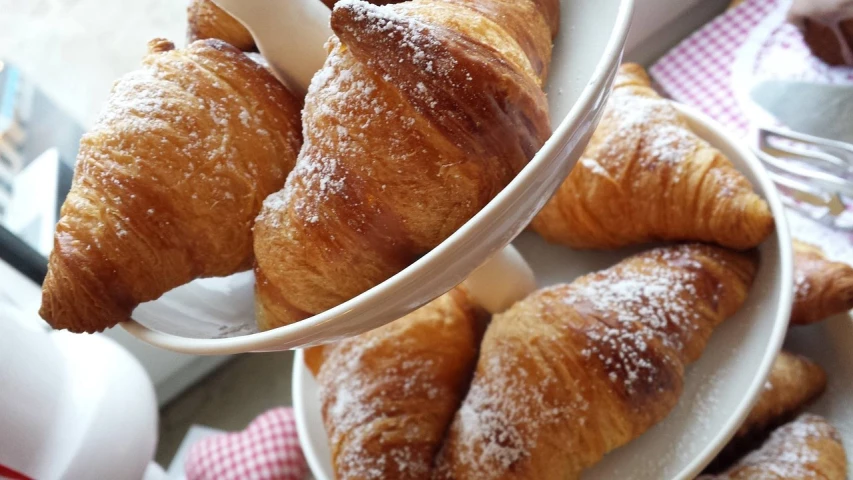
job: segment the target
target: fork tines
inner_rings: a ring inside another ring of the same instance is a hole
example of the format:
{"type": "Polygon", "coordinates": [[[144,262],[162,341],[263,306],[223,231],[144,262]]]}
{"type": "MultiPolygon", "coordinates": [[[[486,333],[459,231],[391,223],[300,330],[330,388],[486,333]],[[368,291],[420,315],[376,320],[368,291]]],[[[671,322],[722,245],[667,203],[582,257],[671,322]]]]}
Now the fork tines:
{"type": "Polygon", "coordinates": [[[758,148],[754,150],[758,157],[767,168],[770,177],[780,189],[785,204],[794,209],[821,223],[837,229],[853,231],[853,223],[846,218],[850,215],[845,213],[853,195],[853,145],[797,132],[764,127],[758,131],[758,148]]]}

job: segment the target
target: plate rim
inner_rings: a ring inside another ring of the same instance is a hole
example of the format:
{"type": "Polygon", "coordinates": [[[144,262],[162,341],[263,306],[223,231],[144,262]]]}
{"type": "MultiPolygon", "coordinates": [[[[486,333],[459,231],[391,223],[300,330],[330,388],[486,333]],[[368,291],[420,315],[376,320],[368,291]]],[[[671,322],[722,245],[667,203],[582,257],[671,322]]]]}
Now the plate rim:
{"type": "Polygon", "coordinates": [[[294,416],[299,444],[313,477],[317,480],[327,480],[317,473],[324,470],[322,461],[312,447],[309,454],[305,445],[311,445],[308,422],[306,412],[306,406],[304,402],[302,388],[306,379],[306,375],[310,375],[307,366],[304,362],[304,349],[296,349],[294,357],[291,379],[291,397],[293,402],[294,416]]]}
{"type": "Polygon", "coordinates": [[[699,475],[702,471],[725,446],[743,423],[756,402],[770,372],[773,363],[782,347],[788,327],[793,301],[793,246],[783,204],[776,188],[770,179],[765,168],[754,154],[744,146],[744,141],[738,141],[718,122],[703,112],[691,106],[676,102],[670,102],[687,117],[689,122],[694,122],[711,132],[744,160],[755,174],[757,182],[765,194],[764,198],[770,208],[775,223],[774,234],[778,242],[779,254],[779,265],[781,286],[774,324],[768,343],[755,377],[727,422],[705,447],[675,478],[679,480],[687,480],[699,475]]]}

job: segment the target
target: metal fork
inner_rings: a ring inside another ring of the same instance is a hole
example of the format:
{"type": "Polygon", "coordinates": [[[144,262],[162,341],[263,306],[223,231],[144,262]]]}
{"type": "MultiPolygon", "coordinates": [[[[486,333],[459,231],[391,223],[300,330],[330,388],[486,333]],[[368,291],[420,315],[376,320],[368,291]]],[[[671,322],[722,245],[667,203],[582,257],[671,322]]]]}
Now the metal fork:
{"type": "Polygon", "coordinates": [[[767,168],[770,177],[780,189],[783,201],[787,206],[823,224],[839,230],[853,231],[853,222],[839,220],[853,197],[853,145],[796,132],[771,128],[759,129],[758,145],[754,152],[767,168]]]}

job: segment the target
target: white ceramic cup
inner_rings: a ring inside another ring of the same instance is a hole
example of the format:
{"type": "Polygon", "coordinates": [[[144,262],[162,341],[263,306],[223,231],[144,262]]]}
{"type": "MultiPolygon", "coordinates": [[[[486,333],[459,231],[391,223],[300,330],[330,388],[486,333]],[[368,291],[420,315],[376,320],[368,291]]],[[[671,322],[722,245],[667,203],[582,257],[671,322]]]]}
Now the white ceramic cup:
{"type": "Polygon", "coordinates": [[[34,314],[0,308],[0,433],[0,466],[36,479],[95,479],[136,480],[142,477],[153,457],[157,439],[157,407],[154,388],[144,369],[132,355],[104,335],[78,335],[62,331],[49,331],[34,314]]]}
{"type": "MultiPolygon", "coordinates": [[[[156,301],[141,305],[133,313],[134,321],[122,324],[130,333],[144,341],[170,350],[198,354],[227,354],[254,351],[276,351],[319,344],[364,332],[399,318],[446,292],[463,281],[493,257],[497,260],[483,269],[490,274],[476,276],[466,283],[475,297],[493,309],[499,309],[526,294],[533,284],[529,269],[515,252],[503,250],[527,225],[559,186],[581,154],[598,120],[620,61],[631,18],[633,0],[564,0],[561,5],[562,28],[555,42],[549,78],[548,96],[553,132],[550,138],[518,176],[484,208],[446,240],[405,269],[379,285],[340,305],[307,319],[268,331],[257,332],[254,320],[253,277],[249,271],[222,279],[198,280],[167,293],[156,301]],[[496,287],[495,279],[513,284],[496,287]]],[[[287,26],[297,17],[305,29],[307,22],[318,19],[315,7],[319,0],[282,1],[262,0],[240,0],[233,13],[244,16],[246,23],[257,20],[266,26],[248,27],[257,34],[276,33],[274,18],[287,26]],[[295,13],[303,2],[310,2],[310,13],[295,13]],[[251,15],[249,4],[254,5],[255,13],[251,15]]],[[[269,59],[281,69],[295,68],[286,63],[300,57],[283,55],[281,59],[269,59]]],[[[269,41],[261,39],[261,45],[298,41],[283,33],[269,41]]],[[[310,41],[300,37],[297,51],[316,52],[310,41]]],[[[233,0],[216,0],[227,9],[233,0]]],[[[269,50],[269,55],[277,55],[280,50],[269,50]]]]}

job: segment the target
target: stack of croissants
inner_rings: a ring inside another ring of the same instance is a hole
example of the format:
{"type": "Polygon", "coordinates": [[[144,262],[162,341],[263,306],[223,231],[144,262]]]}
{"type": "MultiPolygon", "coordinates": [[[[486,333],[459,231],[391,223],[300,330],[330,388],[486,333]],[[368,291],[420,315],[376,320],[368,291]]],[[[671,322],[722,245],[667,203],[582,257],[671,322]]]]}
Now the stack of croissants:
{"type": "MultiPolygon", "coordinates": [[[[41,315],[55,328],[94,333],[131,319],[133,308],[191,280],[255,269],[257,327],[269,329],[293,323],[344,302],[386,280],[447,238],[505,187],[548,139],[551,129],[544,90],[559,13],[559,0],[415,0],[404,2],[324,1],[333,8],[327,60],[303,98],[275,78],[255,49],[251,33],[208,0],[193,0],[189,10],[189,45],[181,49],[163,38],[151,41],[141,68],[117,81],[101,117],[81,141],[72,190],[62,208],[43,292],[41,315]]],[[[490,319],[460,286],[396,322],[358,336],[304,351],[306,363],[316,378],[337,479],[571,479],[661,421],[678,403],[687,366],[699,358],[714,330],[744,304],[759,267],[756,248],[775,228],[769,207],[725,156],[696,135],[678,109],[655,93],[641,66],[621,66],[605,111],[580,161],[530,226],[548,241],[576,249],[611,249],[654,242],[673,242],[635,255],[607,269],[537,291],[490,319]]],[[[808,358],[781,352],[759,400],[733,440],[702,478],[845,479],[847,459],[837,431],[821,417],[798,413],[825,389],[826,373],[808,358]]],[[[853,307],[853,267],[827,259],[817,247],[796,243],[796,298],[790,323],[809,324],[853,307]]]]}

